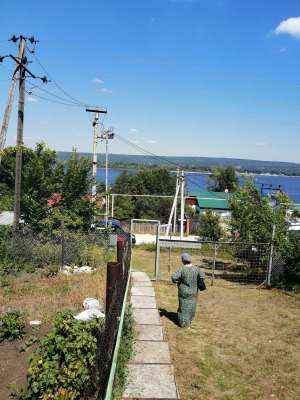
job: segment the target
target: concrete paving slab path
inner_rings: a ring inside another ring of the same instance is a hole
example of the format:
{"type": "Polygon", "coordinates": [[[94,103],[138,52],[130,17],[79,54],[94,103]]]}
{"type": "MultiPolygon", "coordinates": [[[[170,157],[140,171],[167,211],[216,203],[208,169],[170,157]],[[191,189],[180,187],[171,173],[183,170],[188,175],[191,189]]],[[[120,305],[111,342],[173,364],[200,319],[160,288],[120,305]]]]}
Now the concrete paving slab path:
{"type": "Polygon", "coordinates": [[[142,399],[160,399],[169,400],[178,399],[174,375],[173,365],[164,365],[154,364],[152,365],[129,365],[128,376],[128,384],[124,393],[123,400],[135,399],[137,400],[142,399]]]}
{"type": "Polygon", "coordinates": [[[144,340],[151,341],[162,341],[164,340],[164,336],[163,327],[160,325],[136,325],[136,328],[137,340],[142,341],[146,341],[144,340]]]}
{"type": "Polygon", "coordinates": [[[176,385],[174,370],[171,360],[168,343],[165,339],[164,330],[160,322],[160,318],[156,303],[155,294],[151,281],[146,273],[136,271],[132,273],[131,303],[133,308],[133,316],[136,324],[135,326],[137,338],[134,347],[133,355],[128,366],[128,376],[126,388],[123,396],[123,400],[141,400],[145,399],[152,400],[160,399],[167,400],[179,399],[179,396],[176,385]]]}
{"type": "Polygon", "coordinates": [[[131,272],[133,273],[131,275],[134,282],[136,281],[143,282],[149,282],[150,280],[149,276],[144,272],[140,272],[139,271],[135,272],[131,272]]]}
{"type": "Polygon", "coordinates": [[[138,341],[134,344],[134,355],[131,361],[132,363],[147,364],[171,364],[170,352],[169,351],[168,343],[164,341],[138,341]]]}
{"type": "Polygon", "coordinates": [[[131,303],[133,308],[144,309],[157,309],[155,297],[145,296],[131,296],[131,303]]]}
{"type": "Polygon", "coordinates": [[[136,288],[141,287],[151,287],[153,286],[151,281],[135,281],[134,283],[134,287],[136,288]]]}
{"type": "Polygon", "coordinates": [[[151,325],[160,325],[160,318],[159,313],[157,309],[147,309],[147,311],[144,309],[133,309],[133,316],[136,323],[137,324],[141,324],[146,325],[144,324],[151,325]]]}
{"type": "Polygon", "coordinates": [[[148,296],[155,297],[154,287],[132,287],[131,290],[131,295],[134,296],[148,296]]]}

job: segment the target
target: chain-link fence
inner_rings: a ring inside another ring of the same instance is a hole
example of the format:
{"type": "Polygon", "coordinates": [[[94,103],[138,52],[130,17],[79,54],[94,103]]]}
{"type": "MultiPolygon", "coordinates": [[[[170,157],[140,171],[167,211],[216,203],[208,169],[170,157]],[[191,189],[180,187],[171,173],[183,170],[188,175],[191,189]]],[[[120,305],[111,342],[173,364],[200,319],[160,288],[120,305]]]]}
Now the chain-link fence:
{"type": "Polygon", "coordinates": [[[156,265],[156,277],[159,279],[170,279],[170,275],[181,265],[181,254],[186,252],[192,255],[193,265],[198,265],[206,274],[206,278],[210,280],[211,285],[219,285],[230,286],[244,284],[260,285],[265,283],[269,269],[270,249],[270,245],[262,243],[222,242],[192,241],[185,241],[159,238],[157,242],[156,265]]]}
{"type": "Polygon", "coordinates": [[[128,237],[124,237],[123,240],[119,240],[117,243],[117,262],[108,262],[107,267],[106,304],[105,331],[101,349],[100,350],[100,358],[102,369],[101,379],[103,383],[101,386],[110,389],[112,384],[114,374],[111,371],[113,360],[117,358],[118,348],[116,348],[117,340],[117,336],[121,334],[122,326],[130,275],[131,253],[132,243],[128,237]]]}
{"type": "Polygon", "coordinates": [[[108,261],[116,256],[116,246],[119,239],[117,234],[97,231],[91,233],[70,231],[62,229],[53,231],[39,232],[26,229],[10,233],[6,238],[2,238],[1,249],[1,258],[9,261],[13,263],[21,269],[29,265],[34,269],[43,268],[51,266],[59,269],[67,267],[75,267],[88,266],[92,268],[104,267],[108,261]]]}

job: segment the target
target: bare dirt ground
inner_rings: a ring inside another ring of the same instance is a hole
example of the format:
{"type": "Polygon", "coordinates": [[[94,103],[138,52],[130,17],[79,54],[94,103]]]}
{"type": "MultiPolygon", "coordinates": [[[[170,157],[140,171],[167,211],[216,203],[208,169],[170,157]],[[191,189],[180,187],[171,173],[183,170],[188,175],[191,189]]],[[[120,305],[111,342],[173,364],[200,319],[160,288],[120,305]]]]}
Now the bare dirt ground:
{"type": "MultiPolygon", "coordinates": [[[[190,330],[179,328],[176,324],[177,296],[177,287],[165,280],[156,283],[155,288],[158,304],[161,309],[163,323],[165,327],[176,372],[176,377],[181,399],[187,400],[298,400],[300,396],[300,376],[299,372],[300,358],[300,303],[299,298],[289,296],[277,290],[256,289],[246,285],[231,287],[224,285],[210,287],[199,295],[196,318],[190,330]]],[[[134,249],[133,268],[152,273],[154,256],[149,251],[134,249]]]]}
{"type": "Polygon", "coordinates": [[[59,311],[69,309],[75,312],[81,310],[84,298],[91,297],[102,299],[105,292],[105,285],[106,279],[104,270],[92,274],[73,275],[73,276],[58,275],[52,278],[42,278],[36,274],[31,275],[27,275],[23,277],[12,279],[9,286],[5,288],[0,288],[0,313],[10,310],[19,310],[24,312],[26,317],[26,334],[22,340],[11,342],[4,342],[0,344],[0,400],[7,400],[12,390],[20,388],[25,383],[26,373],[28,365],[27,361],[30,354],[37,344],[32,345],[24,352],[19,351],[31,335],[39,339],[49,331],[54,314],[59,311]],[[37,329],[30,327],[29,320],[42,320],[43,324],[37,329]]]}

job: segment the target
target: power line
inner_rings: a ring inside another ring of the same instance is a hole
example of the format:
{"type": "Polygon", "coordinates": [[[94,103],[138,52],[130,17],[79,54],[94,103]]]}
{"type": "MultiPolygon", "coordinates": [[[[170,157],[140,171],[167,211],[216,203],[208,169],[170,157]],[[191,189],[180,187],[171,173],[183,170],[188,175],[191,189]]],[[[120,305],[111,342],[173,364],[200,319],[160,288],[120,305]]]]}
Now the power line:
{"type": "Polygon", "coordinates": [[[78,103],[71,101],[65,98],[60,96],[53,93],[48,90],[45,89],[40,86],[35,86],[30,84],[30,86],[31,90],[36,89],[37,89],[44,92],[49,95],[54,97],[64,102],[65,102],[76,105],[77,106],[81,106],[78,103]]]}
{"type": "Polygon", "coordinates": [[[43,65],[35,53],[35,51],[34,49],[32,50],[28,48],[28,45],[27,48],[32,55],[43,70],[49,77],[54,84],[62,93],[69,98],[74,102],[80,104],[80,105],[85,107],[86,105],[86,103],[82,102],[71,95],[66,91],[65,91],[59,83],[54,79],[53,78],[46,68],[43,65]]]}
{"type": "Polygon", "coordinates": [[[81,105],[72,103],[67,103],[59,101],[53,100],[55,99],[48,98],[35,94],[31,93],[33,92],[28,92],[26,89],[26,93],[29,95],[40,99],[46,101],[56,104],[68,106],[75,107],[82,107],[81,105]]]}
{"type": "MultiPolygon", "coordinates": [[[[149,156],[153,159],[163,161],[163,162],[176,167],[180,169],[184,169],[183,166],[182,166],[177,163],[171,161],[166,157],[162,157],[155,154],[134,143],[129,140],[124,138],[121,135],[117,134],[115,136],[120,140],[135,148],[149,156]]],[[[198,187],[200,189],[202,189],[198,182],[189,176],[185,175],[186,179],[194,183],[194,185],[198,187]]]]}

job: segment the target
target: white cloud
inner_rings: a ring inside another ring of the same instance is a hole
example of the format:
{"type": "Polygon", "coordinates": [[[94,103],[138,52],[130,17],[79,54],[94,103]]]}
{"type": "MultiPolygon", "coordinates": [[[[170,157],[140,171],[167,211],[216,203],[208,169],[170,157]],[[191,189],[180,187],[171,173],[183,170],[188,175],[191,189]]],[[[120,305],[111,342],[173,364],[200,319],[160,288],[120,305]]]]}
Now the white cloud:
{"type": "Polygon", "coordinates": [[[266,143],[262,141],[259,141],[254,144],[259,147],[263,147],[266,146],[266,143]]]}
{"type": "Polygon", "coordinates": [[[38,99],[35,97],[31,96],[27,96],[27,101],[30,102],[34,102],[32,103],[37,102],[38,102],[38,99]]]}
{"type": "Polygon", "coordinates": [[[134,133],[138,131],[136,128],[130,128],[129,131],[134,133]]]}
{"type": "Polygon", "coordinates": [[[293,17],[282,21],[273,32],[273,33],[277,35],[280,34],[288,34],[300,40],[300,17],[293,17]]]}
{"type": "Polygon", "coordinates": [[[146,143],[150,144],[154,144],[158,143],[154,140],[150,139],[145,141],[147,142],[146,143]]]}
{"type": "Polygon", "coordinates": [[[96,77],[97,78],[92,79],[91,82],[97,84],[102,84],[105,82],[101,79],[96,77]]]}
{"type": "Polygon", "coordinates": [[[106,88],[102,88],[101,91],[101,92],[106,93],[111,93],[114,92],[110,89],[106,88]]]}
{"type": "Polygon", "coordinates": [[[140,142],[136,140],[131,140],[132,143],[137,144],[140,142]]]}

